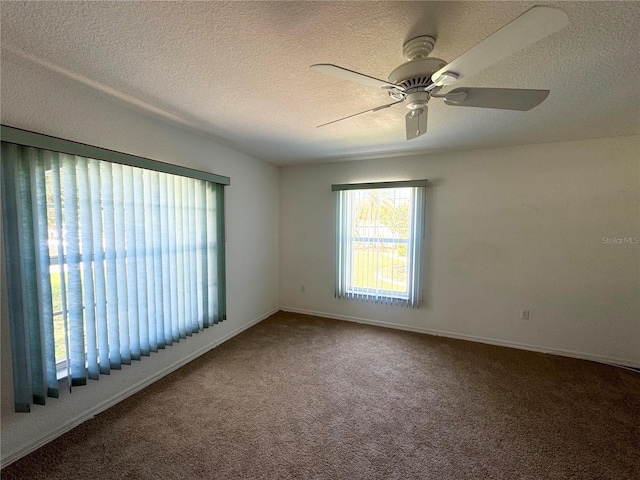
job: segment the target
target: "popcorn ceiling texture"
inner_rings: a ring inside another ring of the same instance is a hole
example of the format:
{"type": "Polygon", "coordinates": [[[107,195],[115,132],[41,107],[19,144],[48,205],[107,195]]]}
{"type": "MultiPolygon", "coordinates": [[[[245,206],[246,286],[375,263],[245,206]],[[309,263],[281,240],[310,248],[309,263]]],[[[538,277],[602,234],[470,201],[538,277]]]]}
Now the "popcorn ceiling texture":
{"type": "Polygon", "coordinates": [[[438,39],[432,55],[450,61],[531,7],[534,2],[2,2],[2,101],[11,100],[13,79],[5,80],[6,60],[36,63],[44,75],[62,75],[75,88],[77,82],[164,120],[206,132],[219,141],[255,157],[281,165],[329,159],[392,155],[398,153],[475,148],[637,134],[640,130],[640,55],[640,2],[550,2],[569,13],[569,27],[455,86],[550,89],[552,93],[542,105],[527,113],[450,107],[435,99],[430,102],[428,134],[410,142],[404,141],[404,106],[399,106],[318,129],[316,125],[390,102],[385,93],[310,71],[312,63],[333,63],[384,79],[402,61],[403,42],[420,34],[430,34],[438,39]]]}

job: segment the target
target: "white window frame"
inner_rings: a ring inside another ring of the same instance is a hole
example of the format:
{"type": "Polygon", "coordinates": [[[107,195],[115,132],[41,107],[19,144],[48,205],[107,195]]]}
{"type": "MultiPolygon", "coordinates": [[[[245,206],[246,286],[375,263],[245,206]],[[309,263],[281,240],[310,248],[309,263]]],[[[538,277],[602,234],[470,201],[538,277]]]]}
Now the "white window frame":
{"type": "Polygon", "coordinates": [[[425,233],[425,202],[428,180],[411,180],[409,181],[369,183],[357,184],[340,184],[332,185],[332,189],[336,194],[336,250],[335,254],[336,262],[335,268],[336,280],[336,297],[388,304],[409,306],[417,308],[422,300],[422,287],[420,283],[421,260],[425,233]],[[360,191],[387,188],[408,188],[411,187],[410,231],[408,239],[401,238],[359,237],[354,237],[351,215],[351,191],[356,190],[360,191]],[[407,243],[407,287],[404,292],[393,290],[379,289],[367,287],[358,287],[353,285],[352,258],[352,245],[355,240],[361,242],[365,241],[377,242],[387,240],[391,243],[407,243]]]}

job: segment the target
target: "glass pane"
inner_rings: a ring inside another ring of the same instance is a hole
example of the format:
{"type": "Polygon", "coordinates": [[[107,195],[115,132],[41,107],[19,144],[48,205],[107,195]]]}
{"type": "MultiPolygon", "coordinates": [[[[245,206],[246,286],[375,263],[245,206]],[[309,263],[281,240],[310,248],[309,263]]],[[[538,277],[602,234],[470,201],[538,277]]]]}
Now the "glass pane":
{"type": "Polygon", "coordinates": [[[351,232],[352,245],[351,284],[353,290],[378,291],[394,292],[403,296],[408,293],[407,274],[407,248],[410,233],[411,189],[407,188],[386,189],[356,190],[350,192],[352,225],[351,232]]]}

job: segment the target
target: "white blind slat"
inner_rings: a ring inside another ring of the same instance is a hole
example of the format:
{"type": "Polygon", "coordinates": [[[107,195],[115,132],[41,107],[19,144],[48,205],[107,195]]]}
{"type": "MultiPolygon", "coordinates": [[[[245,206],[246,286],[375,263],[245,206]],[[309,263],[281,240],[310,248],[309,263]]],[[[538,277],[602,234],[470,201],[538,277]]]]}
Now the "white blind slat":
{"type": "Polygon", "coordinates": [[[92,379],[99,379],[99,374],[96,320],[96,306],[94,280],[94,249],[92,209],[92,194],[90,189],[88,165],[87,159],[77,157],[77,187],[80,215],[80,224],[85,226],[82,230],[81,240],[82,260],[82,276],[84,303],[84,310],[86,322],[86,342],[88,376],[92,379]]]}

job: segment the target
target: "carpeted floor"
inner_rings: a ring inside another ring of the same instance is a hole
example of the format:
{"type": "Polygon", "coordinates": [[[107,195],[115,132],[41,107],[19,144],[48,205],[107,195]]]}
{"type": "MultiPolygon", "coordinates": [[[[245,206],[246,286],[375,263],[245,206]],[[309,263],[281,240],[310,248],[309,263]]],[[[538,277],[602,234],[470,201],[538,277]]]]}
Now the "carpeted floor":
{"type": "Polygon", "coordinates": [[[280,312],[156,383],[3,470],[2,479],[269,479],[292,478],[317,479],[640,479],[640,374],[591,362],[280,312]]]}

